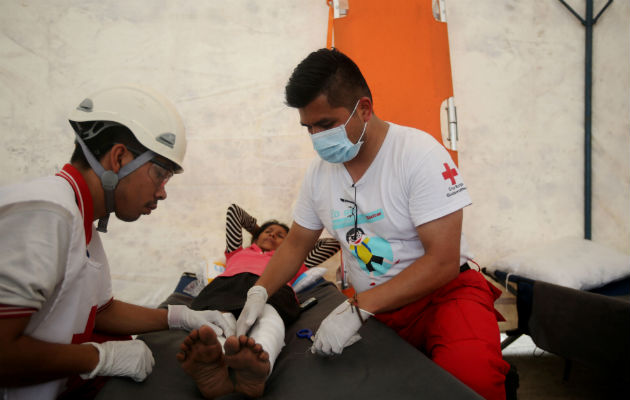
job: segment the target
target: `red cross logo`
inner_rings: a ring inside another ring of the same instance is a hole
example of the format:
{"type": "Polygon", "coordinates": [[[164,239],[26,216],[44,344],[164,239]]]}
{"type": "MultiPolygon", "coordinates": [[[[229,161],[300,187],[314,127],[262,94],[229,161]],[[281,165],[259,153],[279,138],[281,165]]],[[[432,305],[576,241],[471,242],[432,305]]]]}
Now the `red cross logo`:
{"type": "Polygon", "coordinates": [[[455,169],[451,169],[447,163],[444,163],[445,171],[441,173],[445,181],[446,180],[451,180],[451,184],[454,185],[456,184],[455,178],[458,174],[458,173],[455,169]]]}

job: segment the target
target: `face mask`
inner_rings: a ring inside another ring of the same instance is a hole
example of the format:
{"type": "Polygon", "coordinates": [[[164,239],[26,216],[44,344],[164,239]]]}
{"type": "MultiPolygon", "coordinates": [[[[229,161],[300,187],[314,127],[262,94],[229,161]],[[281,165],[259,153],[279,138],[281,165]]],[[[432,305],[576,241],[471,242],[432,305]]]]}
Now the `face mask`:
{"type": "Polygon", "coordinates": [[[350,161],[357,155],[360,148],[363,143],[362,139],[367,126],[367,121],[365,124],[359,140],[354,145],[348,138],[345,127],[356,110],[359,102],[358,100],[355,106],[347,121],[342,125],[311,135],[314,148],[323,160],[333,163],[342,163],[350,161]]]}

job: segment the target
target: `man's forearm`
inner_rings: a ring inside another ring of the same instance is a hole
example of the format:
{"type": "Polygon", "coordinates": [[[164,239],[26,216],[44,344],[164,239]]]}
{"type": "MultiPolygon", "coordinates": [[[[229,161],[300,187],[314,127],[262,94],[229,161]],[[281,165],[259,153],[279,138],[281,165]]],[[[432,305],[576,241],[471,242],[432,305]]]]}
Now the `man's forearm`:
{"type": "Polygon", "coordinates": [[[360,308],[373,313],[385,312],[401,307],[426,296],[456,278],[459,272],[461,227],[463,214],[460,210],[453,213],[416,227],[419,239],[423,245],[425,253],[392,279],[374,288],[361,293],[358,297],[360,308]]]}
{"type": "Polygon", "coordinates": [[[148,308],[114,300],[111,305],[98,313],[96,317],[96,330],[105,333],[123,335],[130,335],[168,329],[167,309],[156,309],[148,308]]]}
{"type": "Polygon", "coordinates": [[[308,254],[315,244],[321,232],[309,230],[293,223],[289,233],[281,245],[275,252],[257,283],[257,284],[266,288],[269,297],[285,284],[293,278],[306,258],[308,254]]]}
{"type": "Polygon", "coordinates": [[[0,358],[0,386],[13,387],[31,385],[62,378],[91,371],[95,368],[99,360],[99,354],[97,349],[91,345],[63,344],[44,342],[28,336],[21,336],[13,342],[2,348],[0,358]]]}
{"type": "Polygon", "coordinates": [[[305,257],[296,256],[294,252],[290,246],[287,246],[283,243],[276,251],[267,265],[263,273],[256,284],[265,287],[269,296],[270,296],[278,290],[285,284],[293,278],[299,269],[305,257]]]}
{"type": "Polygon", "coordinates": [[[379,313],[393,310],[409,304],[422,298],[448,283],[456,277],[459,272],[459,267],[456,263],[444,264],[425,255],[417,260],[390,280],[382,284],[357,295],[358,304],[361,309],[373,313],[379,313]]]}

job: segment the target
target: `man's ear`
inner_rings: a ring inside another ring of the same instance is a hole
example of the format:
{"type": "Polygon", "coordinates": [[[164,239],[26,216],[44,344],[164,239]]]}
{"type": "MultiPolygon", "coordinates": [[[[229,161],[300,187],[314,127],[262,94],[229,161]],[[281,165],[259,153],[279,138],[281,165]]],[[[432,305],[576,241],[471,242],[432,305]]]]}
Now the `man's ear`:
{"type": "Polygon", "coordinates": [[[373,106],[372,101],[369,97],[365,96],[359,100],[358,111],[359,115],[360,113],[361,118],[364,122],[368,122],[371,117],[372,117],[373,113],[373,106]]]}
{"type": "Polygon", "coordinates": [[[123,144],[115,144],[103,157],[102,163],[105,170],[111,170],[116,173],[118,173],[122,166],[129,162],[133,157],[123,144]]]}

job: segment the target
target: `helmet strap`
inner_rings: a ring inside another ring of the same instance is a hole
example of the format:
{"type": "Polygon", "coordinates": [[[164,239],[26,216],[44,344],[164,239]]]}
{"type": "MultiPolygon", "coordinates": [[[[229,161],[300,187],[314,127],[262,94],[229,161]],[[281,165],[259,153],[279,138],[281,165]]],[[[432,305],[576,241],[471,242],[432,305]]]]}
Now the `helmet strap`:
{"type": "Polygon", "coordinates": [[[156,154],[149,149],[122,167],[117,174],[111,170],[105,170],[98,160],[94,156],[79,135],[75,133],[76,138],[82,149],[88,163],[100,179],[105,195],[105,215],[99,219],[97,230],[100,232],[106,233],[110,213],[114,211],[114,191],[119,181],[128,175],[153,158],[156,154]]]}

